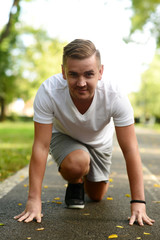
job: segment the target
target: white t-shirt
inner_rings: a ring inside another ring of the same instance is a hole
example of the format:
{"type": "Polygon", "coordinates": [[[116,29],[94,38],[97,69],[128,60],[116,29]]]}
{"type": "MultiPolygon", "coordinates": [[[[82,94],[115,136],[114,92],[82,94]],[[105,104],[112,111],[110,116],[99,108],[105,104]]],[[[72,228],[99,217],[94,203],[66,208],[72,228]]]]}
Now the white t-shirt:
{"type": "Polygon", "coordinates": [[[57,74],[44,81],[40,87],[36,95],[34,103],[34,121],[39,123],[48,124],[53,123],[53,128],[52,132],[61,132],[70,136],[86,144],[88,144],[95,148],[103,150],[112,146],[112,141],[114,129],[114,125],[117,126],[127,126],[133,124],[134,122],[133,110],[129,101],[127,97],[120,92],[117,86],[114,85],[107,81],[105,82],[103,78],[99,80],[96,88],[94,97],[92,102],[88,110],[83,114],[80,113],[74,104],[71,97],[69,93],[69,89],[66,80],[64,80],[62,74],[57,74]]]}

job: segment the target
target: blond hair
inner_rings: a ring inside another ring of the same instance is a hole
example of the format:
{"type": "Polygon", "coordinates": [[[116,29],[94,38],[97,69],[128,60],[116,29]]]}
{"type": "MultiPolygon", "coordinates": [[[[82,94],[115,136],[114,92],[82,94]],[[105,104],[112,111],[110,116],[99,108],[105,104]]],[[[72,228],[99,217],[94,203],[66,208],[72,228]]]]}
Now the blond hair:
{"type": "Polygon", "coordinates": [[[95,54],[98,61],[99,65],[101,65],[101,59],[99,50],[97,50],[94,44],[89,40],[79,39],[75,39],[75,40],[71,42],[67,45],[64,47],[63,52],[63,66],[65,66],[68,58],[79,59],[84,59],[90,57],[94,54],[95,54]]]}

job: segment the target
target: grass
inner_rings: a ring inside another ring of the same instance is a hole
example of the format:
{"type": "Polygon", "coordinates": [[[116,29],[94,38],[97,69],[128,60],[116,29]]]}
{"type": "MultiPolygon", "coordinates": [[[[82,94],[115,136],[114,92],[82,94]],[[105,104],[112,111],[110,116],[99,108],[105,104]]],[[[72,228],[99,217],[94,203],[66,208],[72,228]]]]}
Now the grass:
{"type": "Polygon", "coordinates": [[[2,122],[4,123],[0,123],[0,182],[12,175],[17,171],[25,166],[29,163],[31,154],[33,139],[34,131],[33,122],[2,122]]]}

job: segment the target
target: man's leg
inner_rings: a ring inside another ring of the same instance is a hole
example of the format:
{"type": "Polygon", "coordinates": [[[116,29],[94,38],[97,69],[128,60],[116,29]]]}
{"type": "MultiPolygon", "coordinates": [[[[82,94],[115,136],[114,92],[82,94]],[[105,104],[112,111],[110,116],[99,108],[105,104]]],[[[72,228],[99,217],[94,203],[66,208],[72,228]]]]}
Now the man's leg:
{"type": "Polygon", "coordinates": [[[70,183],[82,183],[83,181],[83,177],[89,172],[90,158],[89,153],[86,152],[86,151],[78,149],[68,154],[64,159],[60,166],[60,172],[64,179],[68,181],[70,183]]]}
{"type": "Polygon", "coordinates": [[[91,200],[96,201],[100,201],[102,200],[104,196],[107,192],[109,186],[109,182],[106,183],[105,181],[97,182],[92,182],[88,180],[87,179],[85,176],[85,183],[84,181],[85,190],[88,195],[91,199],[91,200]]]}
{"type": "Polygon", "coordinates": [[[84,208],[84,189],[83,178],[88,172],[89,171],[90,159],[89,153],[85,152],[87,151],[82,150],[78,149],[80,150],[75,150],[68,154],[64,159],[60,166],[59,170],[63,178],[68,181],[68,186],[66,190],[65,201],[68,208],[80,208],[80,209],[84,208]]]}

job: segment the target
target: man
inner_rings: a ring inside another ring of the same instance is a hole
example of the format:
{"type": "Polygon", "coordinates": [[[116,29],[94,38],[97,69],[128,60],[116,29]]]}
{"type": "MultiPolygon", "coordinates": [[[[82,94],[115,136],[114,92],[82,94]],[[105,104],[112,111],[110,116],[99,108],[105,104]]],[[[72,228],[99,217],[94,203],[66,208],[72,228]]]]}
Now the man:
{"type": "Polygon", "coordinates": [[[100,201],[107,192],[111,161],[113,132],[114,128],[113,123],[114,123],[118,141],[123,153],[126,163],[130,186],[132,199],[131,204],[131,217],[129,223],[131,225],[137,220],[140,226],[144,222],[150,225],[155,221],[147,216],[146,211],[141,161],[134,129],[134,120],[132,108],[127,98],[121,94],[118,88],[103,78],[103,66],[100,59],[100,54],[91,41],[80,39],[76,39],[64,47],[62,71],[62,74],[58,74],[46,80],[40,87],[37,93],[34,103],[34,112],[35,134],[30,165],[29,176],[29,193],[26,208],[21,214],[15,217],[19,221],[31,222],[34,218],[41,223],[41,188],[49,149],[58,166],[62,177],[68,181],[65,198],[66,205],[70,208],[84,208],[84,189],[90,198],[95,201],[100,201]]]}

